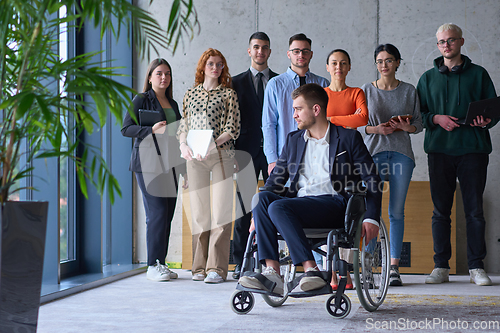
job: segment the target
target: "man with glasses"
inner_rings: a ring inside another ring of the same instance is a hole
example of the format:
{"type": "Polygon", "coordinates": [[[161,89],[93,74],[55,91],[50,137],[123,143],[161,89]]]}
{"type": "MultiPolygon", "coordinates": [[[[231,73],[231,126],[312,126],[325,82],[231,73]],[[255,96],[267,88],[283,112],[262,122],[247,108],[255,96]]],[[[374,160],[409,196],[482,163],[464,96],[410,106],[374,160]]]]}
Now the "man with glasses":
{"type": "MultiPolygon", "coordinates": [[[[235,143],[236,153],[236,158],[240,171],[249,163],[251,158],[255,172],[255,176],[257,180],[261,171],[265,183],[268,177],[268,165],[263,150],[263,140],[261,128],[262,110],[265,87],[270,79],[278,74],[269,69],[267,61],[271,53],[270,40],[267,34],[263,32],[256,32],[250,36],[247,52],[251,60],[250,69],[233,77],[233,88],[237,91],[240,108],[241,120],[240,135],[235,143]]],[[[251,218],[250,207],[245,207],[247,214],[235,220],[233,236],[233,259],[236,264],[232,277],[238,280],[240,276],[241,266],[248,236],[251,218]]],[[[238,198],[236,198],[237,216],[241,215],[241,211],[238,198]]],[[[246,182],[238,182],[242,195],[247,192],[245,188],[241,188],[246,182]]],[[[255,185],[249,193],[255,194],[255,185]]]]}
{"type": "Polygon", "coordinates": [[[440,283],[449,281],[449,260],[451,256],[451,245],[450,241],[451,223],[450,218],[457,177],[460,183],[466,220],[467,238],[467,255],[470,281],[478,285],[491,285],[491,281],[484,271],[483,261],[486,255],[485,236],[485,221],[483,213],[483,193],[485,188],[488,159],[492,149],[489,131],[498,121],[478,116],[471,125],[460,125],[455,121],[466,116],[469,102],[496,97],[495,89],[490,77],[484,68],[472,63],[468,57],[461,54],[461,47],[465,44],[461,29],[456,24],[448,23],[439,27],[436,34],[438,48],[442,56],[434,60],[434,67],[423,74],[418,82],[417,89],[420,98],[423,121],[425,129],[424,149],[428,156],[428,162],[431,194],[434,206],[432,226],[435,268],[425,281],[427,283],[440,283]]]}
{"type": "Polygon", "coordinates": [[[296,130],[297,126],[293,118],[293,101],[290,94],[298,87],[307,83],[315,83],[327,88],[329,84],[329,80],[314,74],[309,71],[309,63],[313,56],[313,52],[311,49],[312,41],[303,32],[290,37],[289,42],[289,49],[286,54],[292,63],[285,73],[279,75],[269,80],[268,84],[265,91],[262,120],[262,129],[264,140],[264,152],[267,158],[269,175],[275,166],[284,145],[286,137],[290,132],[296,130]]]}

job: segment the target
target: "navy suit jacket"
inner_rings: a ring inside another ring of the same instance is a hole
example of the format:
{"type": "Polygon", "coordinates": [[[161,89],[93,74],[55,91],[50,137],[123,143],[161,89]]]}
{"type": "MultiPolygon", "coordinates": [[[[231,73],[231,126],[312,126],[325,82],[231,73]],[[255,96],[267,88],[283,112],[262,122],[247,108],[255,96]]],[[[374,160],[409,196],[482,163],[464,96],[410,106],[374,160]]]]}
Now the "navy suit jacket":
{"type": "MultiPolygon", "coordinates": [[[[363,141],[361,134],[357,131],[330,124],[330,139],[329,160],[331,180],[334,190],[348,199],[348,195],[345,191],[345,187],[349,185],[358,185],[362,179],[368,187],[366,199],[367,209],[364,217],[380,222],[382,192],[380,190],[381,180],[376,171],[374,162],[363,141]]],[[[296,197],[298,190],[298,182],[300,173],[303,166],[303,161],[306,145],[304,138],[304,130],[291,131],[288,135],[282,152],[273,171],[266,182],[266,186],[274,186],[283,187],[289,178],[291,182],[286,197],[296,197]]]]}
{"type": "MultiPolygon", "coordinates": [[[[232,83],[233,87],[237,93],[240,107],[241,120],[240,131],[240,135],[235,144],[235,149],[246,151],[254,158],[256,157],[261,149],[261,145],[263,137],[261,128],[262,116],[262,103],[259,101],[253,81],[250,69],[239,74],[232,79],[232,83]]],[[[270,79],[278,74],[270,70],[270,79]]]]}

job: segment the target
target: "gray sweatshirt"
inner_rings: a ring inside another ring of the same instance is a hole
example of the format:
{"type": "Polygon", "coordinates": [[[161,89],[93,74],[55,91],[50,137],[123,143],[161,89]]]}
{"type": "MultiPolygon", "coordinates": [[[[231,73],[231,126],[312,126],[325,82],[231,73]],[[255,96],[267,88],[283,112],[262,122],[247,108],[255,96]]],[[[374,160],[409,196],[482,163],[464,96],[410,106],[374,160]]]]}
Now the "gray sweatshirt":
{"type": "MultiPolygon", "coordinates": [[[[368,126],[376,126],[382,123],[389,121],[392,116],[397,115],[413,115],[410,123],[416,127],[414,134],[421,132],[423,128],[420,110],[420,105],[416,90],[412,84],[401,82],[395,89],[388,91],[379,89],[375,87],[370,83],[364,84],[361,88],[365,93],[369,116],[368,126]]],[[[388,135],[370,134],[366,134],[364,141],[368,149],[372,156],[380,152],[387,151],[393,151],[398,152],[410,158],[415,161],[411,145],[411,140],[408,132],[404,131],[399,131],[388,135]]],[[[364,133],[366,133],[364,128],[358,128],[364,133]]]]}

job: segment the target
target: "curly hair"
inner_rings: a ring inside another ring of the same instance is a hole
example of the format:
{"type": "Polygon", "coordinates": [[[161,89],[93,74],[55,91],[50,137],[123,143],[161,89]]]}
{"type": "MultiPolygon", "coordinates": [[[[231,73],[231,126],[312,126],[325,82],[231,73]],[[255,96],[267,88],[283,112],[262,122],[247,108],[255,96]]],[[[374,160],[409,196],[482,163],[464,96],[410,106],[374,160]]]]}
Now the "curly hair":
{"type": "Polygon", "coordinates": [[[152,60],[148,67],[143,89],[143,93],[153,88],[150,82],[151,75],[152,75],[154,70],[161,65],[166,65],[169,69],[171,73],[170,75],[171,77],[171,81],[165,92],[166,96],[173,98],[172,77],[172,70],[170,65],[165,59],[161,58],[157,58],[157,59],[152,60]]]}
{"type": "Polygon", "coordinates": [[[223,85],[225,87],[231,87],[232,81],[227,64],[225,57],[223,56],[221,52],[213,48],[209,48],[202,54],[198,62],[195,75],[195,86],[196,86],[204,82],[205,75],[204,72],[205,66],[210,56],[219,56],[222,60],[224,67],[222,70],[221,74],[218,79],[218,83],[223,85]]]}

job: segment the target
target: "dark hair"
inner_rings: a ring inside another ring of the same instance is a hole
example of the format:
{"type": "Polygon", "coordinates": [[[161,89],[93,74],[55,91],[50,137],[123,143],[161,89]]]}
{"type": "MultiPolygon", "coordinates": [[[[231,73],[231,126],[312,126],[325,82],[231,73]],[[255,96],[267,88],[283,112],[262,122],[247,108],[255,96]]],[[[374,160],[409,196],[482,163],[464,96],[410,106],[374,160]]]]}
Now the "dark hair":
{"type": "Polygon", "coordinates": [[[152,89],[152,85],[150,82],[150,78],[153,72],[158,66],[163,65],[167,65],[170,70],[170,75],[171,79],[170,84],[167,88],[165,93],[167,97],[172,98],[173,98],[172,89],[173,82],[172,75],[172,69],[170,65],[165,59],[161,58],[157,58],[150,63],[148,67],[144,85],[143,90],[143,92],[145,92],[151,89],[152,89]]]}
{"type": "Polygon", "coordinates": [[[374,55],[374,59],[376,62],[376,59],[379,53],[385,51],[394,57],[396,61],[401,60],[402,60],[399,50],[394,45],[390,44],[380,44],[375,50],[374,55]]]}
{"type": "Polygon", "coordinates": [[[289,42],[289,46],[291,45],[293,41],[304,41],[308,42],[312,47],[312,40],[305,35],[306,34],[300,33],[298,34],[296,34],[291,37],[290,36],[289,42]]]}
{"type": "Polygon", "coordinates": [[[252,34],[249,39],[249,43],[254,39],[266,41],[270,44],[270,40],[267,34],[263,32],[256,32],[252,34]]]}
{"type": "Polygon", "coordinates": [[[310,84],[305,84],[295,89],[292,93],[292,98],[294,101],[297,97],[302,96],[306,102],[309,107],[311,107],[317,103],[320,107],[322,112],[326,114],[326,109],[328,102],[328,95],[324,88],[317,84],[313,83],[308,83],[310,84]]]}
{"type": "Polygon", "coordinates": [[[326,64],[328,64],[329,59],[332,54],[338,52],[340,52],[346,55],[347,56],[349,65],[351,64],[351,59],[349,55],[346,50],[340,49],[336,49],[332,51],[328,54],[328,55],[326,59],[326,64]]]}

